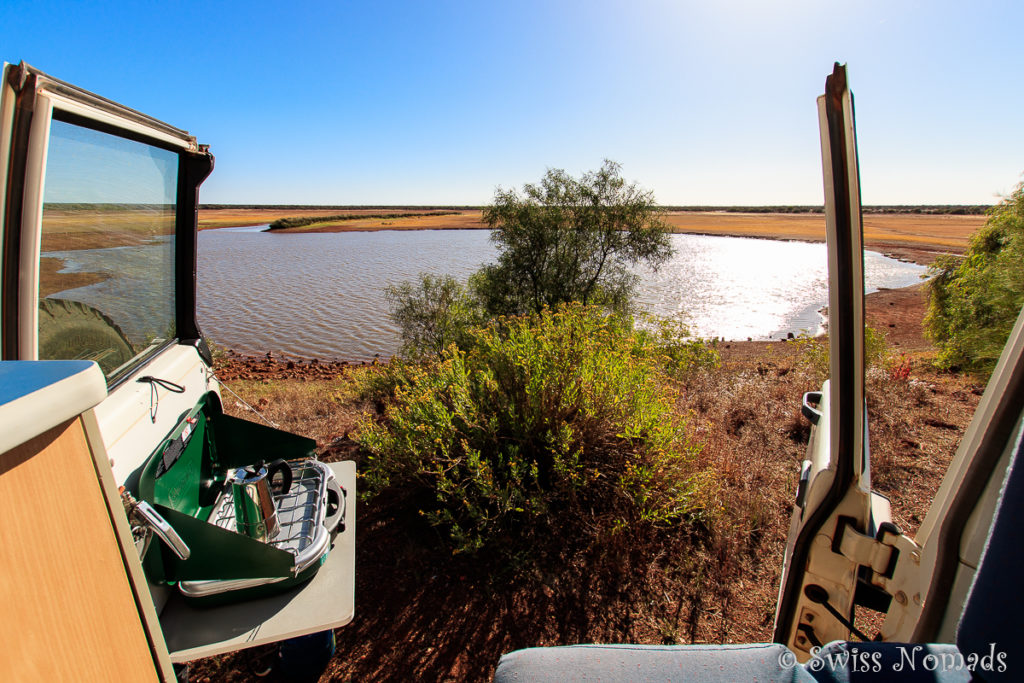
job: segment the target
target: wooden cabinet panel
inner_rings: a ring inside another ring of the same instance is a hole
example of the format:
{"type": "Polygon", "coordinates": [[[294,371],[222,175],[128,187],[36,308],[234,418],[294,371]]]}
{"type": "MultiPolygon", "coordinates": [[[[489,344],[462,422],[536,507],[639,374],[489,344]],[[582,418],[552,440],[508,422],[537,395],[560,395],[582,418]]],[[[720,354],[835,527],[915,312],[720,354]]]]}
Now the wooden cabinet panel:
{"type": "Polygon", "coordinates": [[[0,640],[6,652],[0,658],[0,681],[158,681],[157,671],[97,477],[80,419],[70,420],[0,456],[0,640]]]}

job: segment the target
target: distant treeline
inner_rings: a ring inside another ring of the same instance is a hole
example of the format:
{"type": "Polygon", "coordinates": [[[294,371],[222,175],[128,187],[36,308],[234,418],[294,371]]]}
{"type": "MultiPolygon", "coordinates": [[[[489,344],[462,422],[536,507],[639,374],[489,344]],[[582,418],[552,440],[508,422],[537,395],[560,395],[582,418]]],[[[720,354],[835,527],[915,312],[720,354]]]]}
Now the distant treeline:
{"type": "MultiPolygon", "coordinates": [[[[326,220],[353,220],[357,218],[377,218],[404,217],[408,215],[430,215],[419,212],[433,212],[432,215],[450,215],[463,211],[479,210],[485,207],[468,205],[422,206],[368,206],[272,205],[247,205],[203,204],[200,209],[236,209],[291,210],[360,210],[379,209],[388,211],[417,212],[416,214],[398,214],[353,216],[349,215],[311,219],[310,223],[326,220]]],[[[865,214],[912,214],[935,215],[984,215],[992,205],[874,205],[862,207],[865,214]]],[[[822,205],[779,205],[775,206],[661,206],[662,210],[686,212],[719,212],[744,213],[821,214],[824,210],[822,205]]]]}
{"type": "Polygon", "coordinates": [[[412,211],[419,212],[439,210],[448,210],[452,212],[470,210],[481,210],[483,206],[455,205],[307,205],[259,204],[201,204],[199,208],[205,210],[322,210],[344,210],[349,211],[358,210],[362,211],[377,209],[383,211],[412,211]]]}
{"type": "Polygon", "coordinates": [[[113,212],[134,211],[150,211],[171,212],[175,209],[175,204],[151,203],[96,203],[74,202],[45,202],[45,209],[67,211],[113,212]]]}
{"type": "Polygon", "coordinates": [[[455,215],[461,212],[455,211],[431,211],[427,212],[372,213],[368,214],[347,214],[328,216],[288,217],[278,219],[270,223],[268,229],[274,230],[301,227],[317,223],[349,221],[367,219],[392,219],[422,216],[432,216],[455,215]]]}
{"type": "MultiPolygon", "coordinates": [[[[874,205],[861,207],[864,214],[913,214],[936,215],[984,215],[992,205],[874,205]]],[[[809,213],[818,214],[824,213],[824,207],[820,205],[787,205],[783,206],[666,206],[660,207],[667,211],[690,212],[768,213],[795,214],[809,213]]]]}
{"type": "Polygon", "coordinates": [[[993,205],[928,205],[924,206],[904,205],[894,205],[892,206],[867,206],[862,209],[866,213],[891,213],[939,215],[984,215],[993,205]]]}

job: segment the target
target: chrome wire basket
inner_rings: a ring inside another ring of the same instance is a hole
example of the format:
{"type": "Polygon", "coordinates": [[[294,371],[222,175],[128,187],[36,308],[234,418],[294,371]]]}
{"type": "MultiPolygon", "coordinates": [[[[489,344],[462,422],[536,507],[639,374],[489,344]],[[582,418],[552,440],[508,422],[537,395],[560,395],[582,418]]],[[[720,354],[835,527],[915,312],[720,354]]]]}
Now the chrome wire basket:
{"type": "MultiPolygon", "coordinates": [[[[327,512],[328,486],[334,475],[328,467],[315,460],[289,461],[293,473],[292,483],[287,493],[273,492],[280,530],[268,544],[293,554],[296,559],[291,576],[296,576],[325,557],[330,545],[330,531],[325,524],[327,512]]],[[[284,581],[292,577],[270,577],[266,578],[223,580],[196,580],[179,582],[179,589],[185,596],[197,598],[284,581]]],[[[232,492],[228,489],[218,497],[207,521],[223,529],[237,533],[232,492]]]]}

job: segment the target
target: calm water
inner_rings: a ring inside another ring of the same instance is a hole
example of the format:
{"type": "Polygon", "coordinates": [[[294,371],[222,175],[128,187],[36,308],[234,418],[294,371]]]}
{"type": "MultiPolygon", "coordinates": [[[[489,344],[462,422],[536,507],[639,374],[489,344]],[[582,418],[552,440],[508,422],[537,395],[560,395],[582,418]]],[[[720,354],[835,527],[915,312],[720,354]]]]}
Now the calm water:
{"type": "Polygon", "coordinates": [[[143,246],[127,246],[97,249],[43,252],[42,256],[56,258],[62,261],[61,273],[100,273],[109,274],[116,264],[117,277],[109,277],[97,283],[61,292],[54,296],[88,303],[111,317],[133,344],[144,346],[153,335],[166,336],[168,324],[174,319],[172,288],[159,286],[165,279],[154,278],[153,273],[171,273],[173,266],[169,259],[173,252],[168,244],[170,236],[162,236],[143,246]],[[138,292],[145,292],[146,296],[138,296],[138,292]]]}
{"type": "MultiPolygon", "coordinates": [[[[383,287],[428,272],[464,279],[483,263],[494,259],[495,253],[485,230],[392,231],[286,235],[263,232],[259,227],[210,230],[199,232],[198,315],[203,332],[218,344],[241,352],[258,353],[270,350],[303,357],[358,359],[393,355],[399,344],[397,331],[387,318],[383,287]]],[[[673,234],[677,255],[656,273],[642,272],[639,300],[642,307],[660,315],[684,315],[696,335],[732,339],[765,339],[803,330],[817,331],[822,319],[816,311],[827,304],[827,258],[825,244],[673,234]]],[[[864,255],[868,290],[902,287],[919,282],[924,268],[869,252],[864,255]]]]}

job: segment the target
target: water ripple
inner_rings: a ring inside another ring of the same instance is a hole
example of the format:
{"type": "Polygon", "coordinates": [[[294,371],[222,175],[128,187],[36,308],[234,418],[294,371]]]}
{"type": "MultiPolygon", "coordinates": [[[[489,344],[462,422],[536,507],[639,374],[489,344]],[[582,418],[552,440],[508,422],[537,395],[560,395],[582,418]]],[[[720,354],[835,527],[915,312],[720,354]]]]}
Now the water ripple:
{"type": "MultiPolygon", "coordinates": [[[[415,278],[418,273],[449,274],[464,280],[482,264],[496,257],[485,230],[394,231],[282,235],[243,228],[202,231],[199,236],[198,285],[198,316],[203,332],[219,344],[248,354],[271,350],[297,356],[356,360],[391,356],[399,346],[397,330],[388,318],[383,286],[415,278]]],[[[638,300],[642,307],[659,315],[684,316],[694,333],[707,337],[764,339],[802,330],[817,331],[821,320],[817,311],[827,303],[827,257],[825,244],[693,235],[672,235],[677,254],[655,273],[642,268],[638,300]]],[[[925,268],[866,251],[865,265],[868,290],[908,286],[918,281],[925,268]]]]}

